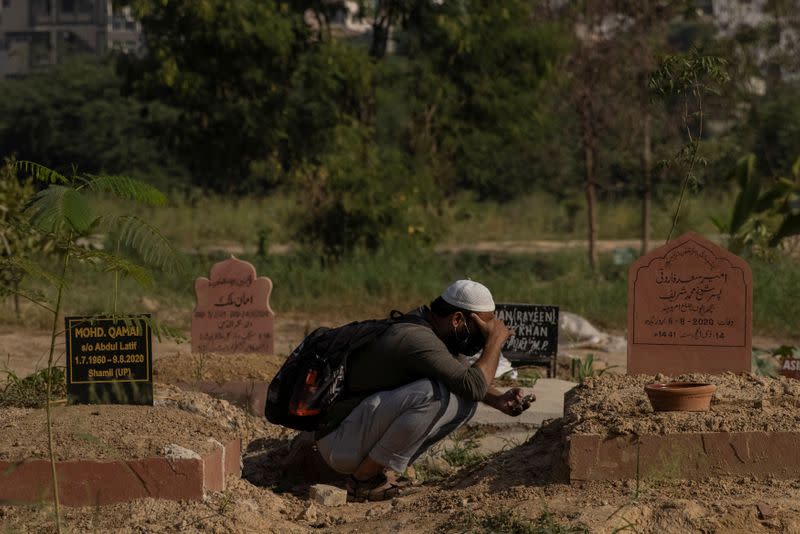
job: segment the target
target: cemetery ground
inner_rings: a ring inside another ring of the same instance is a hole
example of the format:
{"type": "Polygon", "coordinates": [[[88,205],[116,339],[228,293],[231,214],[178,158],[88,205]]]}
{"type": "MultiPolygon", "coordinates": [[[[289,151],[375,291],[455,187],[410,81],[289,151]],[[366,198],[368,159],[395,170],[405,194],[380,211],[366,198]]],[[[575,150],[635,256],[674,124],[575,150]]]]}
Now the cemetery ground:
{"type": "MultiPolygon", "coordinates": [[[[428,300],[448,281],[448,272],[466,273],[492,287],[499,300],[551,303],[589,318],[607,334],[625,335],[626,265],[616,265],[613,248],[602,257],[601,277],[586,272],[579,252],[558,252],[540,255],[466,251],[410,258],[387,255],[362,256],[334,267],[309,263],[295,253],[250,260],[276,283],[271,303],[275,312],[275,355],[191,355],[189,343],[159,342],[153,348],[156,409],[170,411],[161,425],[143,408],[94,407],[89,421],[71,419],[67,408],[55,407],[57,449],[67,456],[76,448],[96,456],[149,454],[179,440],[199,449],[209,433],[224,438],[233,433],[242,437],[243,477],[229,475],[223,490],[209,491],[202,501],[176,501],[145,498],[126,503],[64,508],[62,514],[67,530],[79,532],[437,532],[739,532],[800,531],[800,477],[733,475],[673,481],[669,472],[641,472],[622,481],[569,481],[564,462],[564,432],[592,430],[592,424],[617,425],[622,431],[654,436],[686,425],[685,418],[663,415],[654,428],[641,423],[646,398],[640,388],[625,398],[592,396],[625,370],[625,352],[589,344],[562,350],[558,377],[565,381],[578,379],[572,357],[598,362],[589,370],[576,367],[583,376],[604,372],[603,378],[587,380],[567,417],[531,427],[487,424],[469,426],[416,464],[419,492],[390,501],[329,507],[310,501],[307,482],[282,476],[276,468],[294,434],[236,406],[199,392],[175,388],[174,383],[224,382],[236,377],[267,383],[288,353],[312,327],[385,314],[393,306],[404,310],[428,300]],[[621,414],[618,422],[602,419],[610,412],[621,414]],[[92,420],[114,421],[118,424],[91,424],[92,420]]],[[[709,419],[703,416],[699,423],[705,431],[742,428],[769,431],[797,427],[794,412],[800,404],[800,391],[786,379],[722,376],[726,388],[709,419]]],[[[794,308],[800,286],[800,269],[791,257],[751,262],[754,273],[754,347],[768,349],[799,344],[794,308]]],[[[7,307],[0,328],[0,346],[6,368],[20,378],[43,367],[48,338],[34,311],[24,306],[19,323],[7,307]]],[[[122,291],[120,308],[153,313],[187,333],[191,307],[190,283],[167,275],[151,296],[122,291]]],[[[22,432],[37,425],[30,411],[20,410],[1,418],[0,462],[22,452],[37,458],[46,454],[42,433],[22,432]]],[[[28,506],[0,506],[0,532],[52,531],[52,507],[44,502],[28,506]]],[[[88,313],[109,307],[96,280],[104,280],[101,273],[86,273],[90,282],[70,286],[72,312],[88,313]]],[[[534,384],[530,374],[521,373],[517,379],[497,381],[500,386],[520,385],[544,392],[544,380],[534,384]]],[[[216,258],[194,256],[191,275],[205,275],[216,258]]],[[[544,395],[532,410],[545,405],[544,395]]],[[[782,451],[772,451],[778,463],[782,451]]]]}
{"type": "MultiPolygon", "coordinates": [[[[157,409],[174,409],[169,420],[158,422],[150,415],[125,415],[126,436],[113,424],[87,426],[87,421],[70,417],[68,409],[56,408],[58,454],[68,457],[75,447],[95,456],[142,453],[143,448],[157,450],[176,439],[190,446],[212,428],[222,427],[243,438],[243,477],[229,476],[224,491],[210,491],[202,501],[176,501],[147,498],[121,504],[62,508],[67,531],[82,532],[519,532],[771,532],[800,532],[800,486],[794,478],[737,476],[707,477],[694,481],[670,481],[668,474],[649,473],[638,480],[568,482],[566,477],[561,437],[566,424],[589,431],[612,412],[622,414],[615,424],[642,425],[646,418],[626,417],[646,401],[640,388],[629,397],[591,396],[593,388],[584,387],[582,400],[567,419],[547,422],[540,428],[487,425],[469,426],[416,464],[419,492],[390,501],[329,507],[309,501],[307,481],[282,478],[275,469],[293,434],[222,400],[165,384],[187,378],[225,380],[234,376],[268,380],[282,363],[282,356],[209,355],[202,359],[190,353],[189,345],[166,342],[155,345],[154,381],[157,409]],[[173,427],[182,427],[190,436],[177,434],[173,427]]],[[[748,398],[749,407],[697,425],[718,425],[756,424],[765,411],[776,425],[794,425],[800,390],[792,383],[792,395],[777,401],[788,380],[728,376],[722,406],[733,397],[748,398]]],[[[6,532],[49,532],[52,528],[52,507],[44,503],[31,506],[0,506],[1,529],[6,532]]],[[[5,325],[0,330],[0,345],[17,356],[13,368],[23,375],[24,361],[36,361],[47,342],[45,332],[5,325]]],[[[0,461],[22,448],[37,457],[47,454],[42,433],[18,435],[24,425],[20,419],[3,418],[0,461]]],[[[345,319],[290,313],[276,321],[276,353],[300,340],[310,324],[336,324],[345,319]]],[[[614,372],[624,372],[624,354],[583,348],[577,354],[591,353],[607,365],[618,365],[596,384],[614,379],[614,372]]],[[[636,428],[640,432],[658,432],[687,423],[669,415],[660,417],[659,428],[636,428]]],[[[118,406],[92,406],[106,422],[118,406]]],[[[793,340],[756,337],[756,344],[769,345],[793,340]]],[[[568,362],[562,357],[561,376],[569,378],[568,362]]]]}

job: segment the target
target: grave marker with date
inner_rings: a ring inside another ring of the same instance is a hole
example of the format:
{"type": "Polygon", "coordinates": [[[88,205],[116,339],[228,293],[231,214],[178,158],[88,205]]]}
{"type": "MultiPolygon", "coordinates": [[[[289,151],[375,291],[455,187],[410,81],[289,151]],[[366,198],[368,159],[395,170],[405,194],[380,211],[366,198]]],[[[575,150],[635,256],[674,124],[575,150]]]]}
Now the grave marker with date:
{"type": "Polygon", "coordinates": [[[153,405],[152,366],[152,345],[151,328],[147,321],[149,314],[123,317],[65,317],[66,339],[66,367],[68,404],[128,404],[153,405]]]}
{"type": "Polygon", "coordinates": [[[752,322],[752,271],[744,260],[697,234],[688,233],[652,251],[634,262],[629,269],[628,292],[628,374],[658,374],[749,372],[751,368],[752,322]]]}
{"type": "Polygon", "coordinates": [[[270,354],[274,352],[274,314],[269,305],[269,298],[273,283],[268,277],[257,277],[255,268],[251,263],[232,257],[217,263],[212,267],[209,278],[201,277],[195,281],[196,305],[193,315],[191,330],[192,353],[204,353],[211,352],[226,353],[245,352],[270,354]]]}
{"type": "Polygon", "coordinates": [[[515,335],[507,340],[502,350],[502,354],[513,364],[520,365],[526,364],[547,366],[549,375],[555,376],[555,366],[558,343],[559,307],[528,304],[497,304],[495,314],[508,327],[515,331],[515,335]]]}

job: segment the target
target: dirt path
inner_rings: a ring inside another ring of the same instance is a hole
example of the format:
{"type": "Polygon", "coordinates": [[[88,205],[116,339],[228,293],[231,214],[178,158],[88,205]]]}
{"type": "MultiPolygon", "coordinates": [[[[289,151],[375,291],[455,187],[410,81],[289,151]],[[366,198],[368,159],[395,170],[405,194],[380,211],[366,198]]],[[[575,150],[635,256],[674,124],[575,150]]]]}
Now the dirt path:
{"type": "MultiPolygon", "coordinates": [[[[511,240],[507,241],[483,241],[471,243],[458,243],[437,245],[434,249],[438,252],[456,253],[465,251],[478,252],[530,253],[545,253],[576,249],[586,249],[588,245],[588,240],[511,240]]],[[[621,248],[631,248],[638,252],[642,242],[638,239],[618,239],[608,240],[597,240],[596,246],[599,253],[605,253],[621,248]]],[[[658,242],[652,242],[650,248],[656,248],[664,243],[658,242]]]]}
{"type": "MultiPolygon", "coordinates": [[[[577,239],[573,240],[553,239],[551,240],[520,240],[498,241],[482,241],[470,243],[446,243],[435,246],[435,251],[453,253],[469,251],[476,252],[533,253],[542,253],[555,252],[568,249],[586,249],[589,241],[577,239]]],[[[254,254],[258,251],[256,246],[246,246],[236,242],[221,241],[207,244],[199,248],[183,249],[182,252],[189,254],[254,254]]],[[[603,253],[609,252],[619,248],[631,248],[638,252],[642,242],[638,239],[599,239],[596,244],[598,252],[603,253]]],[[[281,255],[290,253],[296,248],[290,244],[281,243],[271,245],[269,249],[269,255],[281,255]]],[[[656,248],[664,243],[659,241],[652,241],[650,248],[656,248]]],[[[708,236],[714,241],[719,242],[718,236],[708,236]]]]}

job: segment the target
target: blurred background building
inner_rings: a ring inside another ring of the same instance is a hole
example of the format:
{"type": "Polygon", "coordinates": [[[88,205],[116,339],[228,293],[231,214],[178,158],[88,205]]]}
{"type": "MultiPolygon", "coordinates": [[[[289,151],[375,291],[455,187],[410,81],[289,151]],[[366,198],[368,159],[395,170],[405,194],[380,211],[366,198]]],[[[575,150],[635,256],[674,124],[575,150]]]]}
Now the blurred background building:
{"type": "Polygon", "coordinates": [[[85,53],[102,54],[114,49],[130,51],[138,49],[140,41],[140,27],[131,14],[130,8],[113,6],[112,0],[0,0],[0,76],[5,77],[23,76],[38,67],[56,64],[73,54],[85,53]]]}

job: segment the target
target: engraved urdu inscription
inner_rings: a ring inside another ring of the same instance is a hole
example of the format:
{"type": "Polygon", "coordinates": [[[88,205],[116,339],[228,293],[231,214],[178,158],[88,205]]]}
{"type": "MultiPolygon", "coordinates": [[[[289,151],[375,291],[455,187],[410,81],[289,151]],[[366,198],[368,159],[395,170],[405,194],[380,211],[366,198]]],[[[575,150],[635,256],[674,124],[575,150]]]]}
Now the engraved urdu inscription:
{"type": "Polygon", "coordinates": [[[232,257],[214,265],[211,270],[210,278],[201,277],[196,280],[195,287],[197,302],[192,321],[192,352],[218,352],[222,353],[241,352],[272,353],[274,349],[273,329],[274,325],[274,315],[269,305],[269,297],[272,287],[272,281],[266,277],[257,277],[254,265],[232,257]]]}
{"type": "Polygon", "coordinates": [[[634,286],[634,342],[638,344],[744,346],[746,311],[742,297],[746,292],[743,269],[732,266],[727,259],[718,257],[707,248],[692,239],[670,251],[662,257],[655,259],[648,265],[637,270],[634,286]]]}
{"type": "Polygon", "coordinates": [[[663,374],[742,372],[750,372],[752,335],[752,271],[745,261],[716,244],[695,233],[687,233],[652,251],[635,261],[629,268],[628,289],[628,347],[627,370],[629,374],[663,374]]]}

